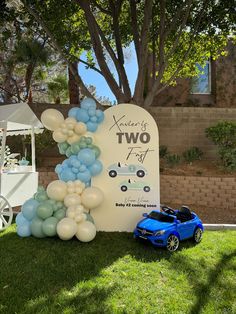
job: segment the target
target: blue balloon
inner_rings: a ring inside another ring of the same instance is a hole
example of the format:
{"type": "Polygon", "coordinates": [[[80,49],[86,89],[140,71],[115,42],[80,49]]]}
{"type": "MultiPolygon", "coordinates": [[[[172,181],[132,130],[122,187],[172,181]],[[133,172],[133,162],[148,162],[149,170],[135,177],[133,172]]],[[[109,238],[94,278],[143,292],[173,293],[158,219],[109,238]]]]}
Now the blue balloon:
{"type": "Polygon", "coordinates": [[[72,167],[79,168],[81,165],[80,161],[76,158],[76,159],[71,161],[71,163],[72,167]]]}
{"type": "Polygon", "coordinates": [[[74,167],[71,168],[73,169],[71,169],[74,174],[77,174],[79,171],[79,169],[74,167]]]}
{"type": "Polygon", "coordinates": [[[83,122],[85,123],[89,121],[89,116],[86,110],[84,109],[79,108],[77,113],[76,117],[78,121],[83,122]]]}
{"type": "Polygon", "coordinates": [[[87,110],[90,109],[96,109],[96,104],[95,100],[94,100],[91,98],[84,98],[81,103],[80,107],[87,110]]]}
{"type": "Polygon", "coordinates": [[[98,160],[96,160],[89,168],[89,170],[92,176],[95,176],[102,172],[103,167],[102,163],[98,160]]]}
{"type": "Polygon", "coordinates": [[[22,205],[22,209],[21,210],[24,217],[28,220],[32,220],[36,215],[36,208],[38,207],[39,203],[38,201],[32,198],[28,200],[22,205]]]}
{"type": "Polygon", "coordinates": [[[87,130],[90,132],[96,132],[97,128],[98,128],[98,124],[95,122],[88,121],[86,125],[87,125],[87,130]]]}
{"type": "Polygon", "coordinates": [[[78,173],[77,175],[77,179],[85,183],[90,181],[91,179],[91,175],[89,171],[90,170],[86,170],[86,171],[78,173]]]}
{"type": "Polygon", "coordinates": [[[83,149],[79,151],[81,152],[78,153],[78,157],[79,161],[81,161],[84,165],[88,166],[93,164],[96,159],[95,154],[95,153],[92,149],[86,148],[83,149]]]}
{"type": "Polygon", "coordinates": [[[92,117],[96,115],[96,110],[94,109],[88,109],[88,114],[91,118],[92,117]]]}
{"type": "Polygon", "coordinates": [[[21,212],[17,214],[16,219],[16,223],[17,225],[21,225],[29,221],[23,216],[22,212],[21,212]]]}
{"type": "Polygon", "coordinates": [[[26,220],[27,221],[23,224],[17,225],[17,230],[16,230],[18,235],[21,237],[27,237],[31,236],[31,231],[30,222],[26,220]]]}
{"type": "Polygon", "coordinates": [[[76,175],[70,170],[72,169],[67,168],[65,169],[63,169],[61,173],[59,175],[60,180],[65,181],[65,182],[72,181],[76,180],[76,175]]]}
{"type": "Polygon", "coordinates": [[[57,174],[61,172],[62,170],[62,166],[63,165],[60,164],[56,165],[55,170],[55,171],[57,174]]]}
{"type": "Polygon", "coordinates": [[[96,110],[97,122],[99,123],[103,122],[105,115],[104,117],[104,112],[100,110],[96,110]]]}
{"type": "Polygon", "coordinates": [[[68,113],[68,117],[71,117],[76,118],[77,114],[79,108],[75,107],[74,107],[70,109],[68,113]]]}
{"type": "Polygon", "coordinates": [[[91,118],[90,116],[90,121],[96,123],[97,123],[98,119],[96,116],[92,116],[91,118]]]}

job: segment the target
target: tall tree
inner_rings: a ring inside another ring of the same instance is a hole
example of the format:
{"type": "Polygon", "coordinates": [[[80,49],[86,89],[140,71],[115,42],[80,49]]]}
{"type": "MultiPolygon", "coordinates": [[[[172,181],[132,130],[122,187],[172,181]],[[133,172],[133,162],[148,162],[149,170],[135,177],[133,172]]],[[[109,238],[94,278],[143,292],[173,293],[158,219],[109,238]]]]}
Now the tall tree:
{"type": "MultiPolygon", "coordinates": [[[[154,99],[166,86],[175,84],[178,77],[190,77],[197,74],[196,62],[203,64],[211,56],[216,59],[221,53],[227,42],[227,36],[235,30],[235,5],[233,0],[162,0],[158,1],[148,0],[72,0],[68,1],[58,0],[51,0],[44,2],[36,0],[32,1],[23,0],[24,10],[30,13],[42,27],[54,46],[68,63],[79,60],[103,76],[117,99],[118,103],[125,102],[131,102],[141,106],[147,107],[153,104],[154,99]],[[138,73],[133,95],[131,91],[127,73],[125,67],[124,50],[132,41],[134,45],[138,66],[138,73]],[[90,59],[82,60],[80,55],[85,51],[90,51],[90,59]],[[113,64],[113,71],[109,65],[110,60],[113,64]]],[[[89,95],[87,88],[79,75],[70,67],[79,86],[89,95]]]]}

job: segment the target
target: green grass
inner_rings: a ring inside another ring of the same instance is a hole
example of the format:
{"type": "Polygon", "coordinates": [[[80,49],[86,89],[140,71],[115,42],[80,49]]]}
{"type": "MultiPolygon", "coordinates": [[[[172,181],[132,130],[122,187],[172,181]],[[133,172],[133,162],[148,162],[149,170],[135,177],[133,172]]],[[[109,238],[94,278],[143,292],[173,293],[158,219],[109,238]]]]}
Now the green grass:
{"type": "Polygon", "coordinates": [[[64,242],[56,238],[51,239],[19,238],[15,232],[15,224],[0,234],[0,313],[102,313],[169,313],[188,313],[192,314],[203,313],[236,313],[236,231],[205,232],[203,240],[199,245],[195,245],[190,241],[182,242],[180,250],[172,254],[163,249],[158,249],[140,242],[135,241],[130,233],[98,233],[96,239],[87,245],[75,240],[64,242]]]}

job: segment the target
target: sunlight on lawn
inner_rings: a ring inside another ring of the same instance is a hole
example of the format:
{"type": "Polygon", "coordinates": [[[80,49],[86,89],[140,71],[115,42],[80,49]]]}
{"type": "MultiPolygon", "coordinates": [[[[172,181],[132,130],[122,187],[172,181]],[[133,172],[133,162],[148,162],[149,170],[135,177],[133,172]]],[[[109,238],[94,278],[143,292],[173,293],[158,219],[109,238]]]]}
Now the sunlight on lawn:
{"type": "Polygon", "coordinates": [[[34,238],[21,239],[16,234],[13,226],[6,231],[0,234],[0,251],[5,253],[1,256],[0,263],[1,269],[5,269],[0,278],[0,313],[147,313],[233,313],[236,309],[235,297],[236,285],[235,269],[236,271],[235,231],[213,232],[205,232],[202,243],[196,246],[190,241],[183,242],[179,251],[172,254],[163,249],[156,249],[149,245],[133,240],[130,233],[99,233],[94,241],[89,244],[84,244],[74,240],[63,242],[56,238],[39,240],[34,238]]]}

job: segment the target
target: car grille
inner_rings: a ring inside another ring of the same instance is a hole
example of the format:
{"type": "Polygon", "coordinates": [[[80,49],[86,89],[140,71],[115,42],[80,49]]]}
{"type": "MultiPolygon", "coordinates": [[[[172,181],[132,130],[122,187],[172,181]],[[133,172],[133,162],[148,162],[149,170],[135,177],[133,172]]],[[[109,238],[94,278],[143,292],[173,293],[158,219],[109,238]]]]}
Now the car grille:
{"type": "Polygon", "coordinates": [[[138,232],[143,235],[153,235],[153,232],[149,230],[142,228],[137,228],[138,232]]]}

